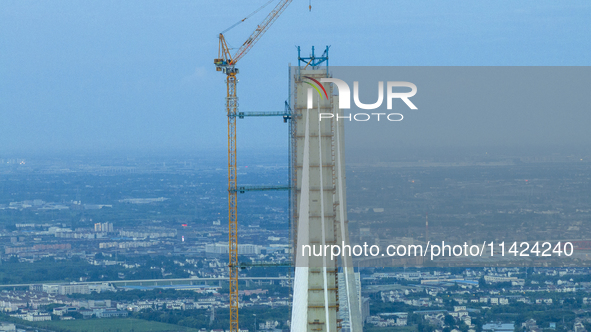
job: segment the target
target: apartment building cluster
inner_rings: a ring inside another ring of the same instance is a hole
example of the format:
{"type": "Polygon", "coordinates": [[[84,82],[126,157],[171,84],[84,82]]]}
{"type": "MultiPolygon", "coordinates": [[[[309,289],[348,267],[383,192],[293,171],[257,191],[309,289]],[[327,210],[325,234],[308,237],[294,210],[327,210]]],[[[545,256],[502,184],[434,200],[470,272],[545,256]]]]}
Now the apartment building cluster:
{"type": "Polygon", "coordinates": [[[28,290],[39,292],[43,292],[49,294],[67,295],[76,294],[89,294],[93,292],[99,293],[107,291],[116,291],[115,287],[109,283],[86,283],[82,284],[73,283],[69,284],[44,284],[30,285],[28,290]]]}
{"type": "Polygon", "coordinates": [[[94,226],[94,231],[97,232],[107,232],[107,233],[115,231],[114,230],[113,223],[107,222],[103,223],[95,223],[94,226]]]}

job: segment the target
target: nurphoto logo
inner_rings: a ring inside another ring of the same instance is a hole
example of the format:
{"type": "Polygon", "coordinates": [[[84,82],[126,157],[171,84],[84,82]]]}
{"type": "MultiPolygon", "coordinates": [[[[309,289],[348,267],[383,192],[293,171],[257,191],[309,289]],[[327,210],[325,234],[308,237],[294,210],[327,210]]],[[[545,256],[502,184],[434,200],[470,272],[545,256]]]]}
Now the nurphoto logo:
{"type": "MultiPolygon", "coordinates": [[[[308,89],[307,100],[307,109],[313,108],[313,89],[315,89],[322,100],[323,94],[328,100],[328,95],[322,84],[326,82],[335,84],[339,93],[339,109],[351,109],[351,94],[349,85],[345,81],[334,78],[320,78],[320,81],[307,76],[305,77],[317,84],[315,85],[309,82],[304,82],[313,87],[308,89]]],[[[400,99],[412,110],[418,109],[410,99],[417,93],[417,86],[411,82],[397,81],[388,81],[386,85],[386,91],[387,109],[391,111],[394,99],[400,99]],[[395,92],[394,88],[410,88],[409,92],[395,92]]],[[[376,118],[379,122],[383,117],[389,121],[402,121],[403,117],[401,113],[358,113],[345,116],[336,115],[336,119],[347,119],[350,121],[368,121],[372,118],[376,118]]],[[[359,82],[354,80],[353,95],[353,101],[358,108],[366,110],[374,110],[382,106],[384,99],[384,81],[378,81],[378,98],[376,102],[372,104],[366,104],[361,102],[359,96],[359,82]]],[[[335,118],[335,114],[331,113],[319,113],[319,122],[323,119],[335,118]]]]}

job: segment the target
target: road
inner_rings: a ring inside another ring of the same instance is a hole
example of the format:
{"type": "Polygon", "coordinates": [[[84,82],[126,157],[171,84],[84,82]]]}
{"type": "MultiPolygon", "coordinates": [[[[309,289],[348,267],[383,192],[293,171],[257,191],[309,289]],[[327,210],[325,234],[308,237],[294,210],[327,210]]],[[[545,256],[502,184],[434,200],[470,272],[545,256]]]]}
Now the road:
{"type": "MultiPolygon", "coordinates": [[[[46,284],[51,285],[57,285],[80,284],[82,285],[87,284],[91,284],[110,283],[116,285],[125,285],[129,283],[170,283],[171,285],[175,282],[186,282],[215,281],[228,281],[228,278],[174,278],[172,279],[153,279],[131,280],[115,280],[101,281],[79,282],[63,282],[59,283],[51,282],[41,282],[25,284],[6,284],[0,285],[0,288],[21,287],[28,287],[32,285],[46,284]]],[[[290,277],[241,277],[240,280],[260,281],[277,280],[290,280],[290,277]]]]}

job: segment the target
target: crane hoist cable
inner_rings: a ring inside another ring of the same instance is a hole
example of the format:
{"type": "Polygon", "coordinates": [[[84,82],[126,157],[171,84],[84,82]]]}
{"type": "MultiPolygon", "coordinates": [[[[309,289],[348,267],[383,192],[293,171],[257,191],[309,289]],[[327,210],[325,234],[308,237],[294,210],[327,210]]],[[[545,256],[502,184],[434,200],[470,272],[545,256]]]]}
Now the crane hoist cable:
{"type": "Polygon", "coordinates": [[[254,11],[248,15],[243,19],[237,22],[228,28],[221,32],[223,34],[240,24],[254,15],[265,7],[269,4],[275,0],[269,0],[269,1],[254,11]]]}

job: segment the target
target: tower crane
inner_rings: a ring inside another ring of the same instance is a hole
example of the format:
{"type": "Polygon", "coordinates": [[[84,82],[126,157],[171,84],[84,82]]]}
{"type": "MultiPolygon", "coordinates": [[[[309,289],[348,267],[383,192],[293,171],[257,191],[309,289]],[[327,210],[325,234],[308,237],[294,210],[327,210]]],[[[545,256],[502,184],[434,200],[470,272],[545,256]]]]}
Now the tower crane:
{"type": "Polygon", "coordinates": [[[252,48],[293,0],[281,0],[232,56],[223,34],[242,22],[263,8],[266,4],[245,18],[219,34],[219,41],[218,56],[214,61],[217,71],[221,71],[226,74],[226,80],[227,94],[225,103],[228,120],[228,192],[229,248],[229,297],[230,319],[230,332],[239,332],[238,312],[239,308],[238,289],[238,275],[240,268],[238,261],[238,244],[237,240],[238,234],[237,197],[238,190],[237,181],[236,136],[236,118],[238,114],[237,92],[236,88],[238,80],[236,76],[239,72],[236,65],[252,48]]]}

